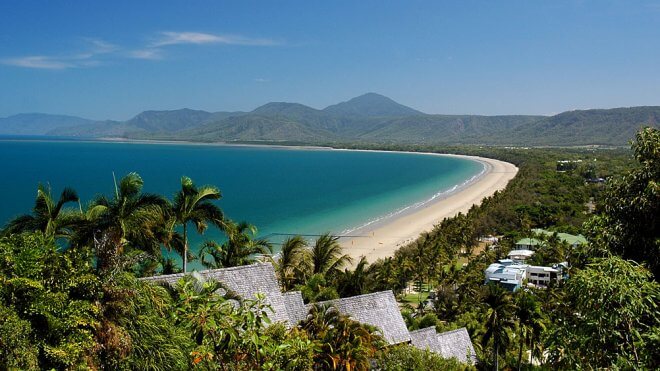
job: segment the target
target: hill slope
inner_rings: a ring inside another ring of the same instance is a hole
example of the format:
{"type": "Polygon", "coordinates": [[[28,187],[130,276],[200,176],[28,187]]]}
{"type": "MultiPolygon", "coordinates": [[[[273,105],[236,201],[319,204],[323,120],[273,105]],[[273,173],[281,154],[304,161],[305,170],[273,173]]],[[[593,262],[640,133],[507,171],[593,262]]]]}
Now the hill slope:
{"type": "Polygon", "coordinates": [[[88,125],[94,124],[95,121],[73,116],[44,114],[38,113],[31,113],[29,114],[19,114],[0,119],[0,134],[5,135],[48,135],[49,132],[57,128],[69,126],[88,125]]]}
{"type": "Polygon", "coordinates": [[[315,144],[357,142],[376,143],[465,144],[532,146],[547,145],[551,146],[602,145],[626,146],[628,141],[642,125],[658,126],[660,119],[660,106],[571,111],[552,116],[524,116],[432,115],[419,112],[378,94],[369,93],[320,110],[297,103],[273,102],[261,106],[250,112],[210,112],[187,109],[168,111],[145,111],[124,122],[108,121],[101,122],[69,116],[34,114],[23,114],[0,119],[0,134],[27,135],[47,135],[89,137],[120,137],[142,139],[160,139],[202,141],[283,141],[315,144]]]}
{"type": "Polygon", "coordinates": [[[356,97],[348,101],[326,107],[323,111],[330,114],[340,116],[378,117],[395,116],[403,116],[422,115],[423,113],[406,106],[400,104],[387,97],[374,93],[369,93],[356,97]]]}

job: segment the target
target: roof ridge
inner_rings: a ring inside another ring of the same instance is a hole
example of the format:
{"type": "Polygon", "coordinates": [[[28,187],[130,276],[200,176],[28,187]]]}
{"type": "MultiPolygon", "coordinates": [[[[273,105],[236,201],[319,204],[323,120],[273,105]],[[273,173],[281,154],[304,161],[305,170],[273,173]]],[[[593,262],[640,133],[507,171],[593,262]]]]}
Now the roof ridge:
{"type": "Polygon", "coordinates": [[[249,268],[253,268],[260,265],[263,266],[272,266],[272,264],[268,262],[258,262],[253,264],[230,267],[223,268],[207,269],[199,271],[194,270],[192,271],[176,273],[161,275],[157,275],[146,277],[140,278],[145,280],[152,279],[158,279],[179,277],[183,277],[191,274],[194,272],[201,274],[206,274],[213,273],[221,271],[237,271],[249,268]]]}
{"type": "Polygon", "coordinates": [[[448,331],[442,332],[443,333],[438,333],[438,336],[443,335],[445,335],[453,333],[466,331],[467,333],[467,329],[466,327],[462,327],[460,328],[448,331]]]}
{"type": "Polygon", "coordinates": [[[430,326],[428,327],[411,331],[409,331],[410,333],[411,334],[415,333],[414,334],[426,332],[430,332],[432,329],[432,331],[437,333],[435,326],[430,326]]]}
{"type": "Polygon", "coordinates": [[[312,303],[308,303],[311,304],[324,304],[344,300],[361,298],[380,296],[384,294],[391,293],[393,294],[392,290],[382,290],[384,291],[380,291],[372,293],[358,295],[347,297],[336,299],[332,299],[320,302],[312,303]]]}

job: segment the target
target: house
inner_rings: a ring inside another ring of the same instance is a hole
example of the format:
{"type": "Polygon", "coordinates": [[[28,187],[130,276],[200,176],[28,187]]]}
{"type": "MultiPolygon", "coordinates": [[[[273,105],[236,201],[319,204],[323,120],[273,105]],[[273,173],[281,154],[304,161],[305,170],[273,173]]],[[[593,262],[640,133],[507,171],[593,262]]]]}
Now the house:
{"type": "MultiPolygon", "coordinates": [[[[538,236],[551,237],[556,234],[557,238],[561,241],[565,242],[573,247],[588,243],[585,237],[581,235],[574,235],[566,233],[557,232],[553,232],[538,228],[532,230],[533,233],[538,236]]],[[[536,250],[540,247],[544,246],[547,242],[541,239],[535,238],[525,238],[521,239],[516,242],[516,250],[522,250],[524,249],[529,250],[536,250]]]]}
{"type": "Polygon", "coordinates": [[[576,247],[583,244],[587,244],[588,242],[584,236],[580,235],[574,235],[566,233],[548,231],[543,229],[538,228],[536,229],[532,229],[532,232],[536,234],[545,236],[550,237],[556,234],[559,239],[573,247],[576,247]]]}
{"type": "Polygon", "coordinates": [[[464,363],[476,364],[477,360],[474,348],[466,328],[462,328],[438,334],[434,326],[410,332],[411,344],[420,349],[427,349],[432,352],[440,354],[445,358],[455,358],[464,363]]]}
{"type": "Polygon", "coordinates": [[[571,171],[577,169],[578,165],[582,164],[582,160],[559,160],[561,161],[557,161],[556,168],[557,171],[560,172],[571,171]]]}
{"type": "MultiPolygon", "coordinates": [[[[237,267],[207,270],[198,272],[202,277],[220,282],[228,289],[245,299],[253,299],[258,292],[264,295],[266,304],[271,306],[274,312],[268,316],[274,322],[284,323],[289,329],[306,319],[312,304],[305,305],[300,291],[282,293],[273,267],[270,263],[257,263],[250,265],[237,267]]],[[[373,293],[316,303],[322,305],[332,305],[341,313],[358,322],[376,327],[389,345],[412,343],[413,335],[408,330],[392,290],[373,293]]],[[[461,329],[439,334],[433,329],[433,343],[432,348],[417,341],[411,344],[438,353],[444,357],[455,357],[463,361],[475,362],[474,349],[466,330],[461,329]]],[[[146,282],[174,284],[185,276],[183,273],[142,278],[146,282]]]]}
{"type": "Polygon", "coordinates": [[[514,291],[523,286],[523,281],[526,277],[526,269],[527,265],[519,264],[510,259],[502,259],[497,263],[491,264],[485,271],[485,283],[495,282],[501,285],[511,291],[514,291]]]}
{"type": "Polygon", "coordinates": [[[300,291],[293,291],[291,292],[287,292],[283,294],[286,309],[288,314],[289,320],[292,325],[295,325],[307,318],[308,310],[304,303],[302,295],[300,291]]]}
{"type": "Polygon", "coordinates": [[[517,250],[535,250],[539,247],[544,246],[546,242],[542,240],[534,238],[525,238],[518,240],[515,245],[516,249],[517,250]]]}
{"type": "Polygon", "coordinates": [[[525,249],[520,249],[522,250],[511,250],[508,255],[508,258],[516,263],[520,264],[524,264],[525,261],[530,258],[534,255],[534,251],[525,249]]]}
{"type": "Polygon", "coordinates": [[[560,272],[557,268],[538,266],[528,266],[526,270],[526,278],[529,283],[535,286],[548,287],[552,281],[558,282],[560,279],[560,272]]]}
{"type": "Polygon", "coordinates": [[[548,286],[553,282],[558,282],[567,278],[567,272],[568,264],[565,262],[556,264],[551,267],[522,264],[511,259],[503,259],[496,263],[491,264],[485,271],[485,283],[494,282],[499,284],[511,291],[515,291],[524,285],[525,281],[530,285],[543,288],[548,286]]]}
{"type": "MultiPolygon", "coordinates": [[[[379,329],[385,340],[391,345],[402,343],[411,342],[410,334],[404,321],[395,298],[391,290],[338,299],[316,303],[318,305],[334,305],[340,313],[347,315],[355,321],[373,326],[379,329]]],[[[314,304],[307,305],[308,310],[314,304]]]]}
{"type": "MultiPolygon", "coordinates": [[[[269,317],[274,322],[283,322],[288,328],[294,324],[296,317],[290,319],[287,309],[285,298],[281,291],[273,266],[269,263],[258,263],[250,265],[218,269],[205,270],[197,272],[206,279],[212,279],[222,283],[225,287],[244,299],[253,299],[258,292],[265,296],[265,303],[273,308],[273,312],[269,317]]],[[[185,276],[184,273],[157,276],[142,278],[143,281],[158,283],[163,282],[172,285],[185,276]]]]}

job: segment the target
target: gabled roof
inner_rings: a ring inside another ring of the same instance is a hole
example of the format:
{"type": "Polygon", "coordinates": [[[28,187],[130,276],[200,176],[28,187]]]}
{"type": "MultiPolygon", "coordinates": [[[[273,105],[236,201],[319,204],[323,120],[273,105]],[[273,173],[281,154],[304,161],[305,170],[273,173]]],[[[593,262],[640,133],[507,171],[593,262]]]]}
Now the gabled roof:
{"type": "MultiPolygon", "coordinates": [[[[573,246],[582,244],[586,244],[588,242],[584,236],[580,235],[573,235],[571,234],[558,232],[557,237],[561,240],[573,246]]],[[[532,232],[537,234],[549,236],[553,236],[555,232],[553,232],[538,228],[532,230],[532,232]]]]}
{"type": "MultiPolygon", "coordinates": [[[[392,291],[388,290],[374,293],[316,303],[322,305],[332,305],[336,307],[340,313],[348,315],[355,321],[373,326],[379,329],[387,342],[391,345],[410,341],[410,336],[392,291]]],[[[309,304],[307,308],[312,307],[309,304]]]]}
{"type": "Polygon", "coordinates": [[[474,348],[466,328],[460,328],[455,330],[441,333],[437,335],[438,341],[440,345],[440,354],[445,358],[456,358],[460,361],[465,363],[469,362],[476,365],[477,360],[474,348]]]}
{"type": "Polygon", "coordinates": [[[428,350],[431,352],[441,354],[440,343],[438,340],[438,335],[434,326],[425,328],[413,331],[410,331],[411,343],[413,346],[423,350],[428,350]]]}
{"type": "Polygon", "coordinates": [[[544,245],[544,241],[534,238],[525,238],[521,239],[516,242],[516,246],[535,246],[544,245]]]}
{"type": "Polygon", "coordinates": [[[463,328],[438,334],[434,326],[410,332],[411,344],[420,349],[427,349],[431,352],[439,354],[444,358],[456,358],[460,361],[466,363],[476,364],[477,359],[475,353],[474,348],[466,328],[463,328]]]}
{"type": "MultiPolygon", "coordinates": [[[[273,266],[269,263],[258,263],[250,265],[199,271],[198,273],[208,279],[213,279],[220,282],[244,299],[254,299],[257,293],[261,293],[265,295],[265,301],[274,311],[268,317],[274,322],[284,322],[289,326],[289,319],[285,301],[280,289],[273,266]]],[[[178,274],[164,275],[143,278],[144,281],[157,282],[165,282],[169,284],[173,284],[183,277],[183,273],[178,274]]]]}
{"type": "Polygon", "coordinates": [[[308,311],[305,305],[300,291],[293,291],[291,292],[287,292],[283,294],[284,302],[287,309],[290,324],[294,325],[298,324],[302,320],[306,319],[308,311]]]}

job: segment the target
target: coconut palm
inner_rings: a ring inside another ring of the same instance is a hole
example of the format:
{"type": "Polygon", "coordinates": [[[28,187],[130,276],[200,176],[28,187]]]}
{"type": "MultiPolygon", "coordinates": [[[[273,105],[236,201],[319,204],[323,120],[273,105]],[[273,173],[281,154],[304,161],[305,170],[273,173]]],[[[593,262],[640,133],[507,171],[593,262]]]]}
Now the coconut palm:
{"type": "MultiPolygon", "coordinates": [[[[523,290],[520,291],[516,297],[515,310],[515,314],[518,319],[519,334],[520,340],[518,359],[518,370],[521,369],[523,346],[529,344],[539,337],[540,333],[545,330],[544,318],[540,304],[531,293],[523,290]]],[[[530,348],[534,348],[532,343],[530,348]]]]}
{"type": "Polygon", "coordinates": [[[291,290],[297,282],[297,278],[301,275],[301,267],[305,261],[304,259],[307,246],[306,242],[300,235],[287,238],[281,245],[281,249],[275,262],[276,271],[281,282],[282,286],[285,291],[291,290]]]}
{"type": "Polygon", "coordinates": [[[220,244],[213,241],[206,241],[203,246],[200,252],[201,260],[202,265],[210,269],[248,265],[254,263],[258,260],[258,255],[263,255],[272,254],[272,245],[265,239],[254,239],[257,232],[256,227],[246,222],[242,222],[238,224],[231,222],[226,222],[226,227],[227,239],[224,243],[220,244]],[[211,261],[207,259],[207,255],[211,257],[211,261]]]}
{"type": "Polygon", "coordinates": [[[338,281],[338,292],[343,297],[347,297],[359,295],[368,292],[367,288],[370,272],[370,268],[365,256],[362,256],[353,270],[346,269],[341,274],[338,281]]]}
{"type": "Polygon", "coordinates": [[[316,241],[309,254],[310,263],[311,263],[312,274],[316,274],[320,273],[330,277],[340,272],[343,266],[352,262],[352,258],[346,254],[342,254],[342,248],[338,242],[338,238],[327,233],[320,236],[316,241]]]}
{"type": "Polygon", "coordinates": [[[340,313],[334,306],[312,305],[306,319],[299,325],[308,335],[310,339],[319,342],[322,351],[316,354],[315,359],[327,369],[339,370],[370,369],[370,362],[377,350],[385,344],[383,339],[375,328],[352,320],[346,315],[340,313]]]}
{"type": "Polygon", "coordinates": [[[80,211],[76,211],[64,209],[64,205],[71,202],[79,202],[78,194],[72,188],[65,188],[56,203],[52,196],[50,187],[46,187],[40,184],[37,190],[37,195],[33,209],[32,214],[20,216],[14,219],[8,223],[4,230],[5,234],[17,233],[29,231],[39,231],[48,237],[59,238],[70,237],[73,231],[82,218],[80,211]]]}
{"type": "Polygon", "coordinates": [[[482,343],[484,347],[492,340],[493,348],[494,366],[495,370],[499,370],[499,354],[500,350],[504,351],[509,344],[510,339],[509,334],[515,323],[511,320],[514,307],[512,301],[510,292],[509,292],[497,284],[491,283],[484,287],[482,293],[483,297],[482,301],[485,305],[487,319],[486,322],[486,331],[482,339],[482,343]]]}
{"type": "Polygon", "coordinates": [[[136,173],[129,173],[115,185],[115,194],[112,199],[101,195],[92,202],[86,213],[87,227],[81,239],[91,241],[98,247],[103,245],[104,255],[109,255],[99,261],[101,265],[108,263],[105,259],[111,259],[122,254],[126,247],[137,249],[156,255],[160,255],[160,247],[164,239],[162,234],[168,219],[167,214],[169,207],[168,201],[159,195],[142,193],[143,179],[136,173]]]}
{"type": "Polygon", "coordinates": [[[172,213],[174,217],[174,226],[180,225],[183,229],[183,247],[182,256],[184,274],[187,270],[188,252],[189,248],[188,235],[188,224],[193,223],[198,233],[203,234],[210,223],[223,230],[227,229],[223,213],[219,207],[211,201],[221,199],[221,193],[216,187],[208,186],[196,187],[193,182],[189,177],[185,176],[181,178],[181,189],[176,193],[172,207],[172,213]]]}

